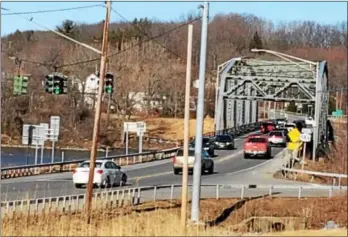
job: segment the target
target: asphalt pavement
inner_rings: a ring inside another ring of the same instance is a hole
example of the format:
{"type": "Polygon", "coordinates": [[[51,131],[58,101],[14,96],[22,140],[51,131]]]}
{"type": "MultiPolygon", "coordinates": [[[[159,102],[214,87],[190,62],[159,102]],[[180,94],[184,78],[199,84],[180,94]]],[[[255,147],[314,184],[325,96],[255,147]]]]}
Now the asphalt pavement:
{"type": "MultiPolygon", "coordinates": [[[[18,178],[5,180],[2,181],[1,190],[1,198],[3,201],[8,200],[19,200],[29,198],[51,197],[86,193],[84,188],[76,189],[72,181],[72,172],[53,174],[18,178]]],[[[128,187],[166,184],[181,183],[182,175],[173,175],[173,170],[171,160],[164,160],[122,167],[128,176],[128,187]]],[[[267,159],[258,158],[244,160],[242,147],[246,135],[235,139],[236,149],[232,150],[216,150],[217,156],[213,158],[215,161],[215,173],[210,175],[207,174],[202,176],[202,183],[209,182],[209,180],[214,179],[214,182],[218,182],[221,176],[221,181],[226,180],[225,174],[232,172],[249,168],[260,164],[267,161],[267,159]]],[[[282,150],[282,148],[272,148],[272,155],[274,156],[282,150]]],[[[192,183],[192,174],[189,177],[189,183],[192,183]]],[[[119,189],[125,187],[116,187],[113,189],[119,189]]]]}

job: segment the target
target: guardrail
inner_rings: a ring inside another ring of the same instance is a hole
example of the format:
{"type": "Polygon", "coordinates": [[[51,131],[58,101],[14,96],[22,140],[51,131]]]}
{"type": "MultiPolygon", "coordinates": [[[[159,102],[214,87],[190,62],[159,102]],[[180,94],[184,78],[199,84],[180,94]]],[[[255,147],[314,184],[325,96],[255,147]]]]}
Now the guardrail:
{"type": "MultiPolygon", "coordinates": [[[[1,179],[6,179],[20,177],[54,173],[71,171],[73,169],[80,163],[88,159],[89,158],[83,159],[61,162],[49,163],[33,165],[29,165],[10,167],[1,168],[1,179]]],[[[120,165],[128,165],[162,159],[170,158],[174,156],[178,148],[167,149],[160,151],[140,153],[128,155],[122,155],[103,157],[99,157],[96,159],[106,159],[111,160],[115,162],[120,165]]],[[[236,136],[259,129],[259,122],[255,122],[257,123],[246,124],[235,128],[231,128],[213,132],[203,134],[203,136],[214,136],[220,134],[226,134],[228,133],[236,136]]],[[[183,145],[183,140],[177,141],[178,144],[183,145]]],[[[160,140],[165,141],[164,138],[160,140]]],[[[192,140],[195,137],[191,137],[192,140]]]]}
{"type": "MultiPolygon", "coordinates": [[[[212,185],[202,185],[202,196],[219,199],[222,198],[239,198],[243,199],[247,197],[262,196],[274,196],[279,194],[279,191],[287,191],[291,190],[291,193],[281,195],[284,197],[296,197],[300,199],[308,195],[310,196],[313,191],[324,191],[320,196],[326,196],[330,198],[333,196],[335,191],[347,190],[347,186],[339,188],[331,186],[311,186],[289,185],[257,185],[253,184],[245,185],[228,185],[214,184],[212,185]],[[255,190],[262,191],[260,196],[260,192],[255,193],[255,190]],[[305,194],[309,189],[310,193],[305,194]]],[[[161,200],[169,200],[180,199],[181,191],[181,184],[173,184],[171,185],[149,186],[115,190],[110,190],[93,193],[92,206],[94,210],[105,207],[120,207],[128,205],[137,205],[145,202],[161,200]]],[[[21,212],[32,214],[46,212],[61,212],[83,210],[85,199],[85,194],[42,198],[27,200],[21,200],[5,201],[1,202],[1,213],[8,216],[21,212]]]]}
{"type": "MultiPolygon", "coordinates": [[[[80,163],[87,159],[80,159],[76,160],[62,162],[48,163],[33,165],[26,165],[22,166],[10,167],[1,168],[1,179],[6,179],[27,176],[55,173],[72,171],[80,163]]],[[[122,155],[103,157],[99,157],[96,159],[102,159],[111,160],[121,166],[147,162],[169,158],[172,158],[176,153],[179,147],[164,150],[157,152],[149,152],[134,154],[126,155],[122,155]]]]}
{"type": "Polygon", "coordinates": [[[304,170],[288,168],[284,167],[280,168],[284,171],[295,173],[306,174],[315,176],[332,177],[333,179],[333,185],[336,185],[336,179],[338,179],[338,186],[341,187],[341,179],[343,178],[347,179],[348,177],[348,175],[344,174],[329,173],[313,171],[304,170]]]}
{"type": "MultiPolygon", "coordinates": [[[[203,137],[212,137],[218,135],[226,134],[230,134],[236,136],[241,135],[245,133],[254,131],[258,130],[260,126],[260,122],[257,122],[253,123],[247,124],[232,128],[209,132],[203,134],[203,137]]],[[[183,139],[175,140],[169,140],[158,137],[156,137],[144,136],[144,141],[146,141],[150,143],[171,144],[177,144],[181,146],[182,146],[184,141],[183,139]]],[[[192,136],[188,139],[191,141],[196,138],[194,137],[196,136],[192,136]]]]}

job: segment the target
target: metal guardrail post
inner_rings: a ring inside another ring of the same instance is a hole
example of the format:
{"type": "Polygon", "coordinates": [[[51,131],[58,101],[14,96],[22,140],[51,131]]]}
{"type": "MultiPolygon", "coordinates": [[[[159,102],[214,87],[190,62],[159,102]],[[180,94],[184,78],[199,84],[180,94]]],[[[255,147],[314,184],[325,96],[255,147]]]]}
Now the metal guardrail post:
{"type": "Polygon", "coordinates": [[[269,186],[269,197],[273,198],[272,197],[273,189],[273,186],[269,186]]]}
{"type": "Polygon", "coordinates": [[[338,184],[340,191],[341,189],[341,177],[338,177],[338,184]]]}
{"type": "Polygon", "coordinates": [[[137,202],[136,203],[137,205],[140,204],[141,192],[141,187],[138,187],[137,198],[137,202]]]}
{"type": "Polygon", "coordinates": [[[153,200],[155,202],[156,202],[157,190],[157,186],[154,186],[153,200]]]}
{"type": "Polygon", "coordinates": [[[245,198],[244,197],[245,188],[243,184],[241,187],[241,199],[245,198]]]}
{"type": "Polygon", "coordinates": [[[333,187],[330,187],[329,190],[329,198],[333,197],[332,196],[333,187]]]}
{"type": "Polygon", "coordinates": [[[170,199],[171,204],[173,200],[174,189],[174,185],[171,185],[171,188],[170,199]]]}
{"type": "Polygon", "coordinates": [[[217,183],[216,188],[216,200],[219,200],[219,186],[217,183]]]}
{"type": "Polygon", "coordinates": [[[300,186],[298,192],[298,199],[301,199],[302,190],[302,186],[300,186]]]}

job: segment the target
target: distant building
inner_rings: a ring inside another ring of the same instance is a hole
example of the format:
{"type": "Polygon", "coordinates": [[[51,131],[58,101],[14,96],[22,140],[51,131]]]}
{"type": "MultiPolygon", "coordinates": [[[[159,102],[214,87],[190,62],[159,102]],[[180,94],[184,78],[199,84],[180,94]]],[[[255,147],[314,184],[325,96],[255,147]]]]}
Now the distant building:
{"type": "Polygon", "coordinates": [[[91,73],[86,79],[84,84],[83,86],[80,82],[79,86],[79,90],[80,92],[84,92],[84,102],[92,109],[97,100],[97,96],[99,87],[99,78],[95,73],[91,73]]]}
{"type": "Polygon", "coordinates": [[[155,95],[151,97],[146,95],[146,93],[144,92],[130,92],[128,95],[128,99],[134,104],[133,109],[134,109],[140,112],[146,111],[147,107],[149,109],[157,109],[162,110],[163,108],[163,104],[166,99],[166,97],[165,96],[155,95]]]}

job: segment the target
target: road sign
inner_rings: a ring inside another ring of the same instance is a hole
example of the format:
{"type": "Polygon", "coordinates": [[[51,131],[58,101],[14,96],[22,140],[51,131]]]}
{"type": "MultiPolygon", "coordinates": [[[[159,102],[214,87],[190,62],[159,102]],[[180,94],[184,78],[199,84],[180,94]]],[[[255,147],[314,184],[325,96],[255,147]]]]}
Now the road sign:
{"type": "Polygon", "coordinates": [[[313,129],[309,128],[302,128],[302,133],[305,134],[312,134],[313,133],[313,129]]]}
{"type": "Polygon", "coordinates": [[[288,134],[288,138],[289,136],[290,141],[287,146],[289,150],[293,150],[297,149],[300,145],[300,138],[301,134],[297,128],[292,129],[288,134]]]}
{"type": "Polygon", "coordinates": [[[137,122],[124,122],[124,132],[137,132],[138,128],[137,130],[137,122]]]}
{"type": "Polygon", "coordinates": [[[307,133],[302,133],[300,137],[300,140],[303,142],[310,142],[311,140],[311,135],[307,133]]]}
{"type": "Polygon", "coordinates": [[[58,116],[51,116],[50,123],[50,140],[54,141],[58,141],[59,132],[60,128],[60,117],[58,116]]]}
{"type": "Polygon", "coordinates": [[[288,134],[289,137],[291,142],[298,142],[300,140],[300,136],[301,134],[297,128],[295,128],[291,130],[288,134]]]}
{"type": "Polygon", "coordinates": [[[48,135],[49,125],[48,123],[40,123],[41,130],[40,131],[40,135],[43,139],[45,141],[49,140],[48,139],[48,135]]]}
{"type": "Polygon", "coordinates": [[[42,135],[42,130],[44,130],[44,127],[37,125],[33,125],[25,124],[23,125],[22,140],[22,144],[24,145],[28,145],[29,141],[29,127],[31,126],[33,127],[32,136],[32,140],[31,145],[43,145],[44,143],[44,138],[40,135],[42,135]]]}

